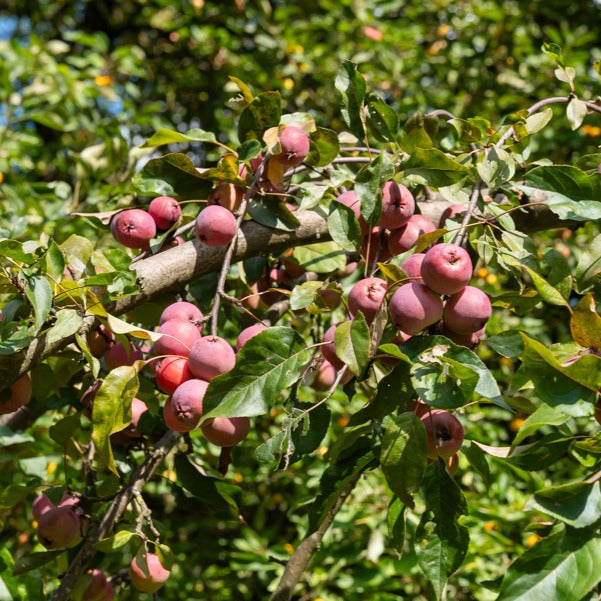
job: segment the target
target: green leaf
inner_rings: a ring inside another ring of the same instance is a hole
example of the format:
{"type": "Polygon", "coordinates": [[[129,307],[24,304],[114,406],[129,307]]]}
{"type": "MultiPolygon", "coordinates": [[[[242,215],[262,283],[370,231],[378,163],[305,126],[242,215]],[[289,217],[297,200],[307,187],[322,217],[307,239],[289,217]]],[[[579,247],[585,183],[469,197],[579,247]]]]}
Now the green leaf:
{"type": "Polygon", "coordinates": [[[469,536],[467,528],[459,523],[459,518],[467,513],[467,505],[463,494],[453,478],[448,474],[443,460],[440,458],[428,467],[425,473],[422,485],[422,490],[426,508],[415,535],[415,547],[419,565],[433,586],[437,600],[443,599],[444,591],[448,577],[460,567],[466,554],[469,542],[469,536]]]}
{"type": "Polygon", "coordinates": [[[330,422],[331,412],[326,404],[322,404],[316,407],[311,403],[297,403],[293,409],[290,416],[292,423],[290,442],[294,451],[288,460],[288,464],[293,464],[304,456],[311,453],[317,449],[323,440],[327,433],[330,422]]]}
{"type": "Polygon", "coordinates": [[[59,246],[53,241],[51,241],[44,258],[44,262],[47,273],[53,281],[61,281],[65,267],[65,259],[59,246]]]}
{"type": "Polygon", "coordinates": [[[254,198],[249,206],[248,212],[253,219],[265,226],[286,231],[293,231],[301,224],[293,213],[291,212],[282,201],[272,196],[254,198]]]}
{"type": "Polygon", "coordinates": [[[26,282],[25,293],[33,308],[35,317],[34,330],[38,332],[48,318],[50,310],[52,306],[52,291],[51,286],[47,278],[40,275],[27,277],[26,282]]]}
{"type": "Polygon", "coordinates": [[[543,426],[548,425],[558,426],[566,422],[569,416],[565,414],[553,407],[543,404],[537,408],[537,410],[526,419],[520,428],[514,439],[512,444],[516,445],[529,436],[539,431],[543,426]]]}
{"type": "Polygon", "coordinates": [[[309,514],[309,532],[315,531],[326,515],[332,508],[342,493],[363,472],[372,467],[375,461],[373,453],[368,447],[369,441],[364,438],[358,438],[348,450],[348,455],[343,459],[329,465],[324,471],[319,484],[319,493],[311,507],[309,514]]]}
{"type": "Polygon", "coordinates": [[[151,136],[141,147],[143,148],[156,147],[167,144],[186,142],[210,142],[214,143],[217,141],[214,132],[208,132],[198,128],[192,129],[185,134],[164,128],[159,128],[156,133],[151,136]]]}
{"type": "Polygon", "coordinates": [[[346,265],[346,253],[335,241],[330,241],[303,246],[296,246],[293,252],[293,256],[305,270],[320,273],[332,273],[344,268],[346,265]]]}
{"type": "Polygon", "coordinates": [[[67,240],[60,245],[61,250],[66,260],[68,266],[72,267],[77,272],[83,272],[85,269],[94,251],[94,245],[92,241],[85,237],[72,234],[67,240]]]}
{"type": "Polygon", "coordinates": [[[81,425],[79,414],[69,414],[51,426],[49,430],[50,437],[58,444],[64,448],[70,440],[78,431],[81,425]]]}
{"type": "Polygon", "coordinates": [[[250,103],[255,99],[249,88],[242,80],[234,76],[229,75],[228,78],[238,87],[241,92],[245,102],[250,103]]]}
{"type": "Polygon", "coordinates": [[[558,165],[536,167],[526,174],[525,185],[516,187],[531,195],[534,190],[540,190],[547,193],[547,206],[562,219],[567,219],[581,221],[601,219],[601,174],[596,173],[589,176],[581,170],[572,166],[558,165]]]}
{"type": "Polygon", "coordinates": [[[238,127],[238,138],[243,142],[252,139],[261,139],[266,130],[270,128],[278,125],[282,114],[281,100],[279,92],[273,91],[269,91],[261,94],[253,99],[243,111],[240,116],[238,127]]]}
{"type": "Polygon", "coordinates": [[[360,376],[369,361],[370,340],[369,329],[364,316],[360,311],[352,320],[344,322],[337,327],[335,331],[335,342],[336,354],[349,368],[355,375],[360,376]]]}
{"type": "Polygon", "coordinates": [[[501,186],[513,177],[515,170],[515,162],[511,155],[506,151],[493,146],[481,159],[477,165],[477,170],[480,177],[486,184],[490,188],[496,188],[501,186]]]}
{"type": "Polygon", "coordinates": [[[238,156],[238,161],[245,161],[257,157],[260,153],[262,149],[262,145],[260,141],[256,139],[251,139],[246,141],[239,146],[237,150],[238,156]]]}
{"type": "Polygon", "coordinates": [[[177,454],[174,459],[174,467],[177,474],[177,485],[201,501],[203,509],[212,515],[217,514],[229,519],[239,517],[238,504],[235,498],[241,492],[238,487],[222,480],[207,476],[205,472],[192,462],[190,457],[183,454],[177,454]]]}
{"type": "Polygon", "coordinates": [[[548,303],[553,305],[569,307],[569,303],[561,294],[557,289],[552,286],[542,277],[536,272],[525,264],[523,267],[530,276],[537,291],[543,300],[548,303]]]}
{"type": "MultiPolygon", "coordinates": [[[[462,365],[466,368],[474,371],[479,376],[475,386],[474,392],[490,400],[500,407],[510,410],[510,408],[503,399],[497,383],[494,377],[479,357],[472,351],[463,346],[457,345],[442,336],[416,337],[414,336],[403,345],[403,351],[415,362],[419,361],[419,355],[424,352],[430,353],[432,348],[439,347],[439,351],[446,349],[444,354],[440,355],[441,361],[462,365]]],[[[436,403],[445,403],[444,399],[438,399],[436,403]]]]}
{"type": "Polygon", "coordinates": [[[115,467],[110,440],[110,435],[127,427],[131,421],[131,403],[139,388],[139,381],[135,366],[122,366],[114,369],[107,375],[94,399],[92,415],[93,430],[92,439],[96,448],[96,455],[100,462],[108,467],[115,475],[119,475],[115,467]]]}
{"type": "Polygon", "coordinates": [[[601,572],[594,567],[601,563],[601,538],[580,530],[572,531],[563,529],[541,540],[510,565],[503,580],[500,593],[497,601],[570,601],[580,601],[601,580],[601,572]]]}
{"type": "Polygon", "coordinates": [[[485,453],[476,445],[471,441],[464,441],[461,450],[474,470],[481,476],[487,489],[490,487],[491,477],[490,468],[487,461],[485,453]]]}
{"type": "Polygon", "coordinates": [[[518,373],[533,382],[538,397],[547,404],[573,417],[592,416],[593,404],[597,396],[597,392],[601,386],[601,359],[589,354],[582,356],[576,361],[568,365],[563,365],[547,346],[521,333],[525,349],[523,357],[523,363],[518,373]]]}
{"type": "Polygon", "coordinates": [[[294,287],[290,295],[290,308],[294,311],[302,309],[305,309],[314,302],[319,292],[323,286],[323,282],[319,281],[308,281],[294,287]]]}
{"type": "Polygon", "coordinates": [[[526,118],[525,124],[529,135],[531,135],[540,131],[549,123],[553,116],[553,111],[551,107],[548,107],[543,110],[535,113],[526,118]]]}
{"type": "Polygon", "coordinates": [[[14,484],[11,484],[3,488],[0,494],[0,511],[5,511],[20,503],[35,490],[35,486],[30,486],[14,484]]]}
{"type": "Polygon", "coordinates": [[[61,550],[58,551],[34,552],[20,558],[15,562],[15,567],[13,573],[16,577],[46,564],[57,559],[65,551],[61,550]]]}
{"type": "Polygon", "coordinates": [[[365,118],[364,113],[364,102],[366,94],[366,82],[362,75],[357,71],[357,65],[349,61],[344,61],[339,69],[335,79],[335,86],[342,97],[342,116],[349,129],[359,140],[363,140],[365,136],[364,122],[365,118]]]}
{"type": "Polygon", "coordinates": [[[415,112],[408,120],[405,124],[401,136],[401,146],[407,153],[411,154],[418,148],[429,149],[433,147],[433,143],[424,126],[424,118],[422,114],[415,112]]]}
{"type": "Polygon", "coordinates": [[[566,114],[572,130],[576,130],[581,126],[584,119],[588,112],[587,106],[585,102],[575,97],[573,97],[569,102],[566,109],[566,114]]]}
{"type": "Polygon", "coordinates": [[[304,163],[310,166],[323,167],[328,165],[338,156],[340,149],[340,145],[338,137],[335,131],[325,128],[317,127],[315,131],[310,134],[310,149],[304,163]]]}
{"type": "Polygon", "coordinates": [[[413,175],[417,176],[421,182],[433,187],[438,188],[450,185],[459,181],[465,177],[468,173],[467,167],[452,159],[438,149],[428,149],[416,148],[409,158],[399,166],[399,170],[406,176],[413,175]]]}
{"type": "Polygon", "coordinates": [[[597,481],[593,483],[579,482],[555,486],[537,491],[527,505],[525,509],[532,509],[536,511],[540,511],[560,520],[575,528],[584,528],[595,525],[601,518],[601,484],[597,481]]]}
{"type": "Polygon", "coordinates": [[[203,399],[203,422],[210,417],[236,417],[260,415],[268,412],[270,408],[282,401],[282,393],[288,390],[301,376],[306,363],[310,360],[313,350],[306,347],[303,339],[293,328],[281,327],[271,327],[250,339],[238,353],[235,367],[231,371],[212,380],[203,399]]]}
{"type": "Polygon", "coordinates": [[[360,227],[352,209],[348,207],[340,202],[334,202],[330,204],[330,212],[327,220],[328,230],[333,240],[342,248],[349,251],[353,251],[357,249],[361,242],[362,238],[360,227]]]}
{"type": "Polygon", "coordinates": [[[165,195],[176,196],[183,200],[195,200],[207,198],[213,184],[211,180],[204,177],[197,171],[193,163],[184,153],[170,153],[159,158],[148,161],[143,168],[132,180],[135,187],[142,193],[150,195],[165,195]]]}
{"type": "Polygon", "coordinates": [[[406,507],[399,498],[394,498],[390,504],[388,509],[387,518],[388,533],[391,540],[392,546],[396,549],[398,553],[402,553],[404,548],[405,538],[405,531],[406,507]]]}
{"type": "Polygon", "coordinates": [[[75,334],[79,329],[83,320],[80,314],[75,309],[61,309],[56,315],[56,321],[49,331],[48,334],[48,342],[50,343],[67,338],[75,334]]]}
{"type": "Polygon", "coordinates": [[[411,369],[412,384],[418,396],[425,402],[435,407],[443,409],[452,409],[463,406],[471,401],[480,377],[477,371],[457,360],[452,358],[453,349],[442,345],[437,345],[429,349],[425,349],[419,356],[411,369]]]}
{"type": "Polygon", "coordinates": [[[0,256],[28,265],[35,263],[35,257],[31,254],[23,251],[23,244],[15,240],[6,239],[0,241],[0,256]]]}
{"type": "Polygon", "coordinates": [[[394,167],[387,153],[381,153],[369,164],[360,170],[355,179],[355,184],[354,188],[361,207],[361,214],[369,224],[375,224],[381,216],[382,188],[385,183],[393,177],[394,173],[394,167]]]}
{"type": "Polygon", "coordinates": [[[368,99],[367,106],[367,125],[372,135],[378,140],[382,142],[396,142],[399,125],[399,119],[393,108],[375,94],[371,94],[368,99]]]}
{"type": "Polygon", "coordinates": [[[486,343],[495,351],[505,357],[514,358],[522,355],[524,348],[523,340],[519,332],[514,330],[513,331],[509,330],[487,338],[486,343]]]}
{"type": "Polygon", "coordinates": [[[581,298],[574,309],[571,318],[570,325],[570,329],[575,342],[586,348],[597,349],[601,349],[601,317],[596,311],[596,306],[594,298],[592,294],[588,293],[581,298]]]}
{"type": "Polygon", "coordinates": [[[406,505],[413,507],[412,494],[417,491],[427,466],[426,447],[426,432],[422,420],[412,412],[408,412],[393,417],[393,421],[389,424],[383,435],[380,462],[385,477],[389,487],[406,505]]]}
{"type": "Polygon", "coordinates": [[[130,542],[134,538],[141,536],[133,531],[122,530],[109,537],[99,541],[94,544],[95,549],[104,553],[111,553],[116,552],[130,542]]]}
{"type": "Polygon", "coordinates": [[[361,424],[371,420],[380,420],[387,415],[391,414],[397,410],[404,411],[409,402],[417,396],[411,384],[410,371],[410,363],[401,360],[390,372],[379,381],[375,399],[368,405],[352,416],[348,426],[353,426],[361,424]]]}

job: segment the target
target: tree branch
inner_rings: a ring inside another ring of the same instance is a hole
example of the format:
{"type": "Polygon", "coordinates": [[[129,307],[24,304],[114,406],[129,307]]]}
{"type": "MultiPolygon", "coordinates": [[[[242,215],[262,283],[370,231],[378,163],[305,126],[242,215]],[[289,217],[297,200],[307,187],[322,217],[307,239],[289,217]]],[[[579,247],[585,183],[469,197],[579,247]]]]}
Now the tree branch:
{"type": "Polygon", "coordinates": [[[116,523],[120,520],[133,497],[140,494],[145,484],[149,481],[160,464],[176,443],[181,433],[169,430],[156,444],[152,452],[132,475],[127,485],[113,500],[101,520],[96,530],[87,536],[85,542],[75,557],[71,562],[67,571],[64,575],[60,585],[51,598],[51,601],[68,601],[72,591],[79,578],[84,574],[96,552],[94,545],[99,541],[109,536],[116,523]]]}
{"type": "MultiPolygon", "coordinates": [[[[119,316],[163,294],[180,290],[191,281],[210,272],[219,271],[224,261],[226,247],[213,248],[203,247],[198,241],[192,241],[133,263],[131,268],[136,272],[140,289],[138,293],[106,305],[107,312],[119,316]]],[[[317,212],[300,210],[295,213],[301,224],[295,231],[275,230],[251,220],[244,221],[238,234],[232,258],[233,262],[260,255],[277,254],[292,247],[330,240],[325,217],[317,212]]],[[[74,336],[49,342],[46,335],[42,335],[21,351],[12,355],[0,355],[0,390],[8,386],[46,358],[58,352],[73,342],[74,336]]],[[[559,227],[570,227],[574,223],[562,221],[546,207],[529,207],[528,211],[522,215],[515,214],[516,225],[525,233],[559,227]]],[[[419,201],[419,206],[422,213],[436,224],[449,202],[436,192],[431,199],[419,201]]],[[[78,333],[84,337],[94,324],[95,316],[86,316],[78,333]]]]}
{"type": "Polygon", "coordinates": [[[276,589],[268,601],[289,601],[296,587],[314,552],[320,544],[326,532],[340,509],[352,491],[362,472],[358,472],[346,485],[333,506],[324,516],[316,531],[307,534],[298,546],[288,561],[285,569],[276,589]]]}

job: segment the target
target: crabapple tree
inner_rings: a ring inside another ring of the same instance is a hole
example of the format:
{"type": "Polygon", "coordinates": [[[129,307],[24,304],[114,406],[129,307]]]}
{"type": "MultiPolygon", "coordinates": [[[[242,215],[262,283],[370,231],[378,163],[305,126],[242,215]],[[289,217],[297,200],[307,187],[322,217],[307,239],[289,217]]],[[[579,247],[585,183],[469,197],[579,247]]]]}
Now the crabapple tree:
{"type": "Polygon", "coordinates": [[[574,156],[568,165],[539,154],[538,140],[554,128],[580,129],[584,120],[601,124],[601,107],[581,94],[572,72],[555,53],[559,92],[507,116],[460,118],[444,110],[405,115],[371,89],[355,63],[343,61],[333,84],[341,101],[338,125],[324,124],[320,114],[286,110],[277,91],[258,91],[235,77],[236,132],[159,129],[135,150],[153,153],[129,172],[104,176],[119,191],[99,210],[78,207],[52,235],[44,231],[34,240],[15,233],[0,239],[3,270],[0,362],[2,442],[15,450],[22,470],[0,495],[0,508],[25,512],[25,553],[4,557],[1,577],[21,600],[12,577],[36,573],[48,599],[134,599],[134,590],[182,600],[211,585],[202,574],[229,568],[231,581],[243,581],[249,555],[264,589],[254,597],[279,601],[313,597],[313,586],[323,598],[345,598],[312,574],[344,548],[342,567],[360,556],[386,567],[386,592],[423,598],[577,601],[597,595],[601,571],[600,502],[601,444],[595,419],[601,379],[601,317],[598,312],[601,199],[601,153],[574,156]],[[481,585],[470,571],[489,545],[499,552],[487,571],[486,594],[468,596],[481,585]],[[216,564],[197,566],[188,558],[192,539],[216,564]],[[37,462],[38,438],[54,453],[53,468],[37,462]],[[283,494],[270,491],[282,478],[295,500],[281,512],[283,494]],[[537,544],[509,544],[529,528],[537,544]],[[183,142],[204,150],[192,155],[171,150],[183,142]],[[230,532],[256,533],[233,548],[230,532]],[[508,514],[492,526],[481,528],[492,511],[508,514]],[[369,545],[360,531],[369,522],[369,545]]]}

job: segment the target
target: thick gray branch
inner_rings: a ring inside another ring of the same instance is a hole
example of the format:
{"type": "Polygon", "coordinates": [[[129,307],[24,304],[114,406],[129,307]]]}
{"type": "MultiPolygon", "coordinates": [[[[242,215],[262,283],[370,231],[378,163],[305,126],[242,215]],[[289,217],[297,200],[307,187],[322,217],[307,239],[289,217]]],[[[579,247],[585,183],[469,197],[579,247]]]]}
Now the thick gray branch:
{"type": "MultiPolygon", "coordinates": [[[[166,292],[181,290],[192,280],[221,268],[227,247],[211,248],[204,247],[194,240],[134,263],[132,267],[137,273],[140,289],[139,293],[110,304],[106,307],[111,314],[120,315],[166,292]]],[[[299,211],[295,213],[301,224],[294,232],[272,229],[252,221],[244,221],[238,235],[232,261],[237,261],[254,256],[280,253],[290,247],[330,240],[325,217],[313,211],[299,211]]],[[[26,349],[12,355],[0,355],[0,390],[8,386],[38,363],[61,350],[74,341],[74,337],[50,342],[45,335],[35,339],[26,349]]],[[[527,212],[514,212],[513,217],[520,231],[530,232],[557,227],[571,227],[572,223],[560,220],[545,206],[527,208],[527,212]]],[[[433,194],[430,199],[419,202],[421,212],[436,223],[448,203],[440,194],[433,194]]],[[[79,333],[85,336],[94,323],[94,317],[86,317],[79,333]]]]}

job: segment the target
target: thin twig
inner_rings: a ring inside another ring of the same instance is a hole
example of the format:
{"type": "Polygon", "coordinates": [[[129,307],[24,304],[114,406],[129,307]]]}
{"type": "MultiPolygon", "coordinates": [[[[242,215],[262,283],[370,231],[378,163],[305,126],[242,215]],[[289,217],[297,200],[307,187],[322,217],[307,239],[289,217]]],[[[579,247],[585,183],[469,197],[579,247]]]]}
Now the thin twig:
{"type": "Polygon", "coordinates": [[[210,317],[211,325],[211,335],[216,337],[218,324],[218,315],[221,297],[225,295],[225,283],[237,242],[237,234],[247,211],[250,199],[257,187],[271,153],[266,153],[261,163],[255,173],[251,185],[247,190],[242,201],[239,210],[239,214],[236,223],[236,234],[228,246],[223,262],[218,281],[210,317]]]}
{"type": "Polygon", "coordinates": [[[75,585],[79,579],[85,572],[96,552],[94,544],[107,537],[121,518],[132,498],[142,490],[144,486],[152,477],[160,464],[176,443],[181,434],[170,430],[158,441],[151,453],[132,475],[127,485],[114,499],[103,516],[96,530],[89,533],[83,545],[69,566],[63,577],[60,585],[51,598],[51,601],[68,601],[75,585]]]}

